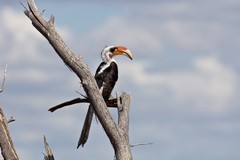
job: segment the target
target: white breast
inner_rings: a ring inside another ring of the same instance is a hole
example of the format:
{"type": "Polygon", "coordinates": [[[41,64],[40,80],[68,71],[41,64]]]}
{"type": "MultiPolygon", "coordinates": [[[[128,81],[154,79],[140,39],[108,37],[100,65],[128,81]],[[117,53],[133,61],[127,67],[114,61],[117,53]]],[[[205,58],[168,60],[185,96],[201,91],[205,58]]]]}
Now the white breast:
{"type": "Polygon", "coordinates": [[[98,73],[99,74],[101,74],[104,70],[110,66],[111,62],[109,62],[103,66],[98,73]]]}

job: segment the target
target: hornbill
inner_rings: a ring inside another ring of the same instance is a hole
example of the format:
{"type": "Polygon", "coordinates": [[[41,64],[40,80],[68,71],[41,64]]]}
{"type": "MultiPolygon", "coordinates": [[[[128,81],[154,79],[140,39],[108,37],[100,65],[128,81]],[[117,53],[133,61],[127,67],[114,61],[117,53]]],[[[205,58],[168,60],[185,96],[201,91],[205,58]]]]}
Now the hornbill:
{"type": "MultiPolygon", "coordinates": [[[[116,62],[114,58],[114,56],[118,55],[122,55],[126,56],[132,60],[132,54],[126,47],[120,46],[107,46],[102,50],[101,55],[102,61],[103,61],[98,67],[95,74],[95,79],[105,102],[108,101],[109,98],[117,80],[118,80],[118,67],[116,62]]],[[[83,147],[86,142],[88,138],[89,133],[93,115],[94,111],[90,103],[87,113],[82,130],[80,138],[78,142],[77,148],[82,145],[83,147]]]]}

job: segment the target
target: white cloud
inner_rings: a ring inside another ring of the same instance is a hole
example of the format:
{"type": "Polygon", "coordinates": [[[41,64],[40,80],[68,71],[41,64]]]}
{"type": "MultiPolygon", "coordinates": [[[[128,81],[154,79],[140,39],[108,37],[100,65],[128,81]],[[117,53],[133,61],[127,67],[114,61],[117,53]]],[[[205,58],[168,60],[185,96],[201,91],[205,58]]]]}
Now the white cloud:
{"type": "Polygon", "coordinates": [[[10,61],[15,62],[21,59],[26,59],[26,57],[31,59],[32,60],[40,59],[40,57],[37,53],[36,50],[37,44],[43,41],[43,39],[39,33],[32,27],[30,22],[24,14],[20,14],[12,9],[13,8],[5,8],[1,11],[1,15],[0,18],[2,23],[1,34],[4,40],[4,43],[2,43],[2,46],[8,46],[7,50],[5,52],[6,58],[10,61]],[[23,50],[24,47],[24,52],[23,50]]]}
{"type": "MultiPolygon", "coordinates": [[[[218,49],[222,47],[221,45],[224,39],[228,39],[232,31],[227,31],[227,27],[224,20],[218,20],[217,14],[208,10],[209,15],[206,13],[202,15],[202,9],[197,8],[197,4],[193,5],[188,3],[181,2],[177,3],[169,3],[161,5],[154,3],[146,6],[145,11],[140,13],[138,11],[120,16],[111,17],[100,26],[98,26],[93,30],[87,34],[83,41],[87,40],[87,44],[98,45],[102,46],[112,44],[114,45],[121,44],[138,51],[139,54],[143,53],[150,54],[159,54],[168,52],[170,50],[175,50],[184,51],[188,53],[196,53],[203,52],[203,53],[219,51],[218,49]],[[138,17],[134,17],[139,13],[138,17]]],[[[205,6],[200,3],[201,8],[205,6]]]]}
{"type": "Polygon", "coordinates": [[[169,37],[171,42],[178,47],[188,50],[194,50],[194,51],[198,50],[202,51],[203,50],[213,51],[217,49],[220,41],[221,41],[224,36],[224,27],[220,26],[219,23],[211,22],[202,22],[198,23],[194,22],[177,20],[169,20],[163,25],[163,30],[167,31],[169,37]]]}
{"type": "MultiPolygon", "coordinates": [[[[18,64],[28,60],[36,64],[51,63],[51,60],[44,55],[45,49],[50,46],[47,41],[32,25],[30,20],[25,16],[23,12],[16,11],[12,8],[6,7],[1,12],[0,18],[1,22],[0,39],[1,42],[0,47],[5,48],[4,53],[6,63],[13,63],[18,64]]],[[[60,27],[57,27],[61,35],[68,40],[69,40],[72,35],[68,30],[60,27]]]]}
{"type": "Polygon", "coordinates": [[[87,38],[88,40],[87,42],[90,44],[96,43],[97,44],[102,43],[101,46],[108,45],[124,45],[128,47],[137,50],[135,49],[141,48],[141,52],[155,53],[156,50],[160,51],[162,47],[160,39],[150,31],[137,24],[131,22],[127,19],[125,19],[122,17],[112,17],[106,21],[102,26],[98,26],[95,30],[90,33],[87,34],[89,34],[87,38]]]}
{"type": "MultiPolygon", "coordinates": [[[[40,83],[38,82],[46,83],[51,80],[55,79],[59,79],[60,73],[57,66],[61,60],[54,53],[54,51],[48,43],[46,39],[33,27],[29,19],[25,16],[23,12],[16,11],[12,8],[6,7],[1,10],[0,20],[1,22],[0,38],[1,44],[0,42],[1,57],[0,61],[4,64],[8,64],[9,68],[9,74],[10,81],[20,82],[19,81],[23,82],[40,83]],[[53,54],[49,54],[52,52],[53,54]]],[[[65,39],[70,40],[72,36],[72,34],[67,28],[57,27],[60,33],[65,39]]]]}
{"type": "Polygon", "coordinates": [[[200,111],[212,113],[222,113],[227,110],[228,106],[227,105],[231,99],[231,97],[237,92],[235,91],[236,85],[236,77],[234,72],[229,68],[223,64],[215,57],[209,56],[201,58],[196,58],[192,63],[192,67],[188,69],[184,70],[174,70],[167,73],[155,72],[147,72],[145,68],[149,64],[145,62],[134,62],[134,65],[125,65],[123,69],[124,73],[124,76],[135,80],[132,80],[148,95],[155,95],[162,96],[159,94],[165,94],[162,92],[168,90],[173,95],[170,101],[175,101],[175,103],[180,104],[190,103],[194,102],[195,107],[200,111]]]}
{"type": "Polygon", "coordinates": [[[198,106],[200,110],[214,112],[222,112],[226,111],[228,102],[232,96],[236,93],[235,89],[236,82],[236,78],[233,71],[222,64],[216,59],[212,57],[206,57],[204,58],[196,59],[193,63],[193,71],[187,71],[176,73],[171,73],[166,75],[165,78],[166,78],[164,83],[170,87],[174,92],[177,101],[185,101],[194,100],[198,106]]]}
{"type": "Polygon", "coordinates": [[[169,16],[178,16],[184,14],[189,13],[190,10],[191,12],[191,5],[188,3],[183,1],[179,2],[174,2],[168,1],[170,2],[159,4],[160,3],[155,4],[155,3],[147,5],[145,8],[145,11],[149,14],[154,16],[157,15],[165,15],[167,14],[169,16]]]}
{"type": "Polygon", "coordinates": [[[30,20],[25,16],[23,12],[20,14],[12,8],[9,8],[7,7],[2,10],[1,15],[2,25],[3,25],[6,32],[9,32],[13,34],[11,35],[14,35],[16,41],[19,42],[25,41],[27,42],[30,40],[27,38],[31,37],[38,40],[41,40],[41,35],[37,32],[35,28],[32,27],[31,28],[29,24],[31,24],[30,20]],[[13,31],[14,33],[14,34],[12,33],[13,31]]]}

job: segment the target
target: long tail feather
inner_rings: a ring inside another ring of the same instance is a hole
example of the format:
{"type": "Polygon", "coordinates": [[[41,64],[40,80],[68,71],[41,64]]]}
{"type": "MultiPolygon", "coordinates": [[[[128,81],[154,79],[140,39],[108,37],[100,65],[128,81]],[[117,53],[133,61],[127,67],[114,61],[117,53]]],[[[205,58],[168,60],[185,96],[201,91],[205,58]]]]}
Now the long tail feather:
{"type": "Polygon", "coordinates": [[[87,141],[89,134],[90,129],[93,116],[94,112],[93,107],[90,105],[88,109],[88,110],[84,123],[80,137],[79,142],[78,140],[77,148],[82,145],[83,148],[84,145],[87,141]]]}

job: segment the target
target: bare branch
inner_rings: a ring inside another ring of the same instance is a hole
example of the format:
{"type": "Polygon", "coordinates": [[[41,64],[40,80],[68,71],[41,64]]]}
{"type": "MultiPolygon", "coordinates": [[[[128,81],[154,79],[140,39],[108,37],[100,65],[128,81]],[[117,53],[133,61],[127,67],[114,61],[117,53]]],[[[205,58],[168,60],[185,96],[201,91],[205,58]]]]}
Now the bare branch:
{"type": "Polygon", "coordinates": [[[121,145],[117,147],[119,147],[121,148],[117,150],[116,155],[115,154],[117,160],[122,159],[132,160],[131,148],[129,144],[129,118],[130,100],[130,95],[129,95],[125,92],[123,92],[121,96],[118,99],[118,107],[120,108],[118,111],[118,132],[120,133],[121,141],[123,141],[126,143],[121,143],[121,145]]]}
{"type": "Polygon", "coordinates": [[[44,136],[44,142],[45,150],[47,155],[44,155],[44,160],[54,160],[54,156],[50,147],[48,143],[47,144],[46,136],[44,136]]]}
{"type": "Polygon", "coordinates": [[[11,119],[8,119],[7,123],[10,123],[15,121],[16,120],[12,117],[9,118],[11,119]]]}
{"type": "Polygon", "coordinates": [[[119,117],[118,122],[119,129],[120,128],[124,131],[122,132],[128,133],[129,123],[129,114],[130,104],[131,98],[130,100],[130,95],[129,95],[125,92],[123,92],[121,96],[118,99],[118,107],[120,108],[118,112],[119,114],[118,119],[119,117]]]}
{"type": "Polygon", "coordinates": [[[13,145],[13,143],[9,132],[7,123],[8,123],[4,115],[3,111],[0,106],[0,146],[3,158],[5,159],[3,160],[18,160],[18,157],[13,145]]]}
{"type": "Polygon", "coordinates": [[[148,143],[139,143],[132,145],[129,146],[134,147],[144,145],[152,145],[154,143],[150,142],[148,143]]]}
{"type": "MultiPolygon", "coordinates": [[[[80,103],[89,103],[89,100],[85,98],[81,99],[83,98],[77,98],[70,100],[62,103],[50,108],[48,111],[53,112],[59,109],[75,104],[80,103]]],[[[111,99],[106,102],[106,103],[108,107],[118,108],[117,107],[117,99],[111,99]]]]}
{"type": "Polygon", "coordinates": [[[25,10],[28,10],[26,6],[23,4],[21,0],[19,0],[19,2],[25,10]]]}
{"type": "Polygon", "coordinates": [[[0,93],[3,92],[6,79],[7,71],[7,63],[4,70],[4,74],[2,84],[0,89],[0,93]]]}

